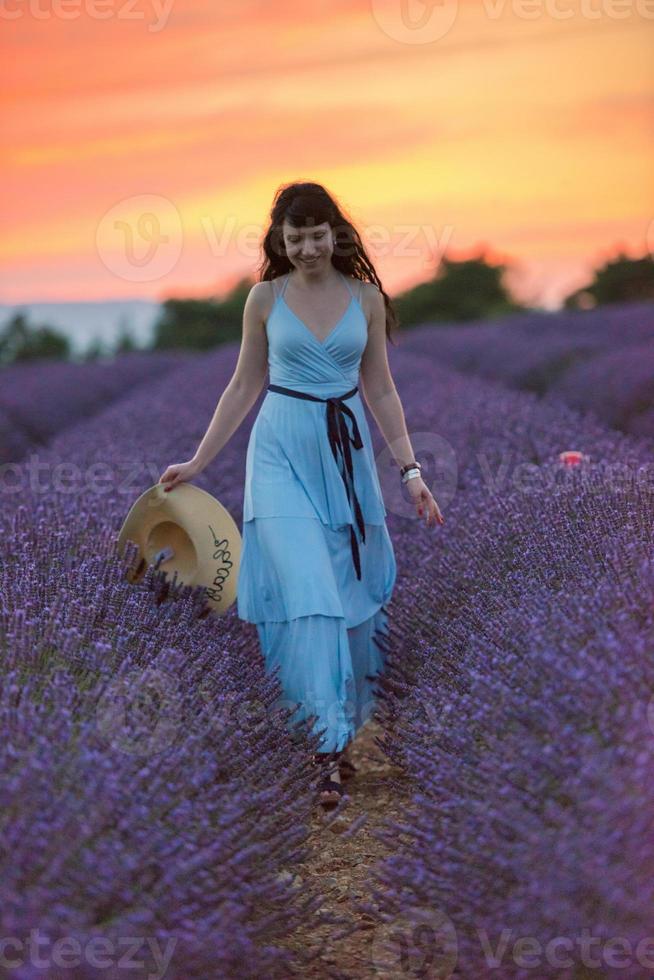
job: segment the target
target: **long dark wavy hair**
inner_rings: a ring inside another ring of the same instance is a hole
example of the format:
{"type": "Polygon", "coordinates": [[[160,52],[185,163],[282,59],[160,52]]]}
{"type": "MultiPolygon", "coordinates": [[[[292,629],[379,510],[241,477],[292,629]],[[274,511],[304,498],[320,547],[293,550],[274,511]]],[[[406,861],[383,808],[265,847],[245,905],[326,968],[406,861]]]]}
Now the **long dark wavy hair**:
{"type": "Polygon", "coordinates": [[[390,298],[384,290],[375,269],[366,252],[356,228],[330,193],[320,184],[312,182],[294,182],[282,186],[276,192],[270,212],[270,223],[262,243],[263,257],[260,267],[259,281],[271,280],[290,271],[293,267],[286,253],[282,228],[285,219],[296,228],[321,224],[328,221],[333,233],[334,245],[331,264],[340,271],[362,281],[373,282],[383,295],[386,311],[386,334],[391,343],[396,346],[390,331],[398,326],[398,317],[390,298]]]}

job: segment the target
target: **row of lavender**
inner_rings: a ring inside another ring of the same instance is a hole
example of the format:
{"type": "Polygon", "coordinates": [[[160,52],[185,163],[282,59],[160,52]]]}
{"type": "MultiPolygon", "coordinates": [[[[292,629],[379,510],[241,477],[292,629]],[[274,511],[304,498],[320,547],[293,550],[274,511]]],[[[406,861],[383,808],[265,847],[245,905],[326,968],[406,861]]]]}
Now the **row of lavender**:
{"type": "Polygon", "coordinates": [[[551,395],[578,409],[591,412],[609,426],[633,435],[654,438],[654,303],[626,303],[605,306],[597,310],[519,315],[476,325],[448,327],[421,326],[406,332],[401,339],[402,348],[417,354],[430,354],[437,363],[514,387],[551,395]]]}
{"type": "Polygon", "coordinates": [[[393,612],[395,643],[382,686],[383,750],[415,780],[414,807],[402,824],[391,824],[382,834],[394,854],[375,871],[373,893],[383,916],[371,946],[374,964],[419,975],[577,978],[590,976],[644,978],[654,973],[654,473],[648,440],[629,440],[559,405],[442,371],[403,351],[394,353],[393,369],[416,447],[447,521],[435,536],[400,516],[390,517],[399,566],[393,612]],[[579,467],[563,467],[560,451],[581,450],[590,458],[579,467]],[[434,455],[419,450],[441,441],[434,455]],[[459,468],[454,479],[448,453],[459,468]]]}
{"type": "MultiPolygon", "coordinates": [[[[61,434],[48,448],[37,451],[40,482],[32,484],[27,467],[16,466],[22,485],[4,489],[0,520],[0,651],[4,668],[0,675],[0,925],[6,974],[17,980],[35,977],[124,977],[126,956],[132,975],[174,978],[289,975],[289,955],[279,941],[314,914],[323,899],[310,888],[295,889],[290,872],[305,854],[316,779],[307,761],[318,742],[302,725],[291,743],[281,713],[271,710],[280,694],[279,685],[265,674],[254,631],[237,619],[235,606],[223,617],[204,616],[201,590],[171,588],[152,569],[138,585],[128,585],[116,548],[116,535],[133,500],[156,480],[166,464],[191,455],[235,366],[232,348],[205,357],[117,401],[100,415],[61,434]],[[28,941],[35,929],[43,968],[38,970],[28,941]],[[53,476],[66,463],[66,481],[53,476]]],[[[251,417],[197,483],[217,495],[237,518],[241,505],[245,446],[251,417]]]]}
{"type": "Polygon", "coordinates": [[[166,351],[152,353],[128,352],[109,359],[86,364],[62,361],[48,361],[17,363],[0,370],[0,464],[20,460],[32,447],[41,447],[66,427],[99,411],[112,401],[147,381],[174,369],[192,357],[188,352],[166,351]]]}
{"type": "MultiPolygon", "coordinates": [[[[470,326],[414,328],[401,337],[406,351],[431,353],[441,363],[517,387],[550,392],[577,408],[591,410],[610,426],[638,435],[654,437],[654,304],[632,303],[605,307],[597,311],[521,315],[490,323],[470,326]]],[[[67,426],[98,411],[133,387],[198,356],[186,351],[148,353],[128,352],[113,359],[86,364],[51,362],[17,364],[0,370],[0,464],[21,459],[34,446],[42,446],[67,426]]]]}
{"type": "MultiPolygon", "coordinates": [[[[637,713],[652,682],[646,647],[651,641],[651,485],[621,489],[592,467],[590,484],[537,485],[556,474],[556,453],[571,447],[637,472],[644,446],[616,439],[565,410],[439,369],[403,351],[390,352],[417,454],[439,460],[436,490],[448,523],[428,536],[392,489],[398,483],[386,453],[377,457],[400,567],[393,609],[395,652],[384,686],[385,750],[418,781],[414,812],[398,854],[376,873],[385,893],[375,898],[391,919],[376,930],[375,955],[383,957],[383,939],[411,923],[455,929],[461,975],[484,975],[478,927],[544,938],[570,920],[594,928],[616,907],[630,938],[641,934],[651,895],[651,855],[641,844],[651,829],[651,733],[637,713]],[[507,485],[507,468],[526,461],[536,465],[520,479],[537,487],[507,485]],[[551,853],[558,854],[563,877],[553,874],[551,853]],[[597,853],[609,863],[606,875],[592,861],[597,853]]],[[[262,671],[253,634],[231,614],[219,621],[201,619],[197,603],[183,591],[172,601],[152,574],[138,587],[127,586],[113,551],[115,535],[132,500],[157,478],[164,464],[191,455],[234,364],[236,351],[229,347],[134,394],[40,452],[41,482],[3,500],[0,532],[7,552],[0,566],[0,632],[5,670],[0,681],[0,790],[6,804],[0,817],[0,917],[4,937],[40,928],[53,938],[142,940],[139,959],[170,955],[167,977],[289,975],[279,938],[315,912],[322,896],[285,883],[304,852],[312,787],[306,764],[312,741],[303,737],[291,746],[280,717],[271,710],[279,691],[262,671]],[[70,461],[69,485],[48,486],[48,475],[62,461],[70,461]],[[114,478],[95,483],[95,464],[109,465],[114,478]]],[[[251,416],[198,482],[240,515],[244,456],[251,416]]],[[[81,969],[60,976],[108,976],[87,959],[81,969]]],[[[27,963],[13,975],[21,980],[33,975],[27,963]]],[[[390,828],[389,844],[398,847],[397,828],[390,828]]]]}

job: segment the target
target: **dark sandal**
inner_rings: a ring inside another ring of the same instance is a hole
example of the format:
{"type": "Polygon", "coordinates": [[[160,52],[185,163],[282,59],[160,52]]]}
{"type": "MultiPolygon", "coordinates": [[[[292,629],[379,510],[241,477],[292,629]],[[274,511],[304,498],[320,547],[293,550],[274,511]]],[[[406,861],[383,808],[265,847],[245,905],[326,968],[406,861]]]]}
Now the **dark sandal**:
{"type": "Polygon", "coordinates": [[[349,761],[345,759],[340,759],[338,763],[341,780],[345,779],[346,780],[352,778],[359,770],[359,768],[349,761]]]}
{"type": "Polygon", "coordinates": [[[324,777],[319,784],[318,789],[321,804],[323,808],[330,809],[338,805],[341,799],[344,795],[344,790],[341,784],[333,780],[329,777],[324,777]],[[327,793],[331,796],[325,797],[327,793]],[[333,794],[337,794],[335,798],[333,794]]]}

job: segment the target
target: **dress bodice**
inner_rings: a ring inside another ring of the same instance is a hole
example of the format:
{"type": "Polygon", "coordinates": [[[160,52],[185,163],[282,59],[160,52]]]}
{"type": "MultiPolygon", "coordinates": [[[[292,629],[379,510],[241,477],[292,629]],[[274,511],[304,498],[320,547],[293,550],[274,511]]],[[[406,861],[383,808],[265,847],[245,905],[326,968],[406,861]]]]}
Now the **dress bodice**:
{"type": "MultiPolygon", "coordinates": [[[[329,406],[320,400],[303,400],[268,389],[253,426],[246,459],[246,484],[244,498],[244,522],[257,517],[290,516],[316,517],[333,528],[356,521],[330,437],[329,406]]],[[[368,338],[366,317],[345,276],[343,277],[352,296],[348,308],[323,341],[319,340],[285,302],[282,290],[278,291],[266,325],[269,349],[270,384],[327,399],[338,399],[358,386],[360,363],[368,338]]],[[[352,452],[354,494],[367,524],[384,524],[386,514],[374,458],[371,436],[359,390],[347,398],[348,419],[344,423],[352,439],[357,428],[363,444],[352,452]]]]}
{"type": "Polygon", "coordinates": [[[266,326],[270,382],[325,397],[340,394],[358,383],[361,358],[368,339],[367,320],[360,303],[354,294],[346,276],[340,273],[351,295],[350,303],[344,314],[323,341],[319,340],[290,308],[283,297],[288,281],[287,275],[281,289],[277,289],[274,302],[266,326]]]}

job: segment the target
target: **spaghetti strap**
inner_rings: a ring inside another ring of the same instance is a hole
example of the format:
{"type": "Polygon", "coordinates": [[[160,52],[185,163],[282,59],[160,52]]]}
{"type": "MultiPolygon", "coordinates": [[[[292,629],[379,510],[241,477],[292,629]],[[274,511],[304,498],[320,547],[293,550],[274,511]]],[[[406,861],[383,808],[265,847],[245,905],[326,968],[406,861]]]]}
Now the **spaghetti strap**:
{"type": "Polygon", "coordinates": [[[354,298],[354,294],[348,280],[348,277],[343,274],[340,270],[338,270],[346,285],[351,296],[354,298]]]}
{"type": "Polygon", "coordinates": [[[361,306],[361,296],[363,284],[362,280],[357,280],[358,286],[358,293],[356,297],[350,285],[348,277],[341,273],[340,273],[343,278],[348,289],[350,293],[353,297],[357,299],[357,301],[361,306]]]}
{"type": "Polygon", "coordinates": [[[270,280],[273,291],[274,300],[276,301],[281,295],[281,292],[278,285],[279,276],[277,278],[270,280]]]}
{"type": "MultiPolygon", "coordinates": [[[[284,296],[290,277],[290,273],[287,273],[284,279],[283,287],[278,291],[275,286],[275,280],[271,280],[276,299],[284,296]]],[[[339,270],[337,270],[342,278],[351,296],[355,299],[355,295],[351,287],[347,276],[339,270]]],[[[362,284],[360,280],[360,282],[357,300],[360,304],[362,284]]]]}

